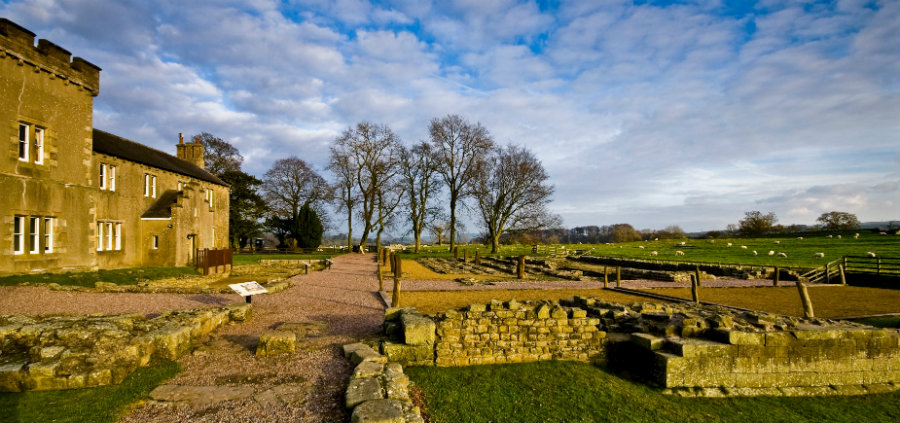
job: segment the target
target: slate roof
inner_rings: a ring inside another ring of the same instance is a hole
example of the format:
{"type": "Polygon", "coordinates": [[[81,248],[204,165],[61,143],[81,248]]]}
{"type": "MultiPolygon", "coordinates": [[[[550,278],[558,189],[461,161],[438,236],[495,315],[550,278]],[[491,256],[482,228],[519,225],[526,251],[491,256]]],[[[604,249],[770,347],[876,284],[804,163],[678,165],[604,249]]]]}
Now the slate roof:
{"type": "Polygon", "coordinates": [[[163,170],[169,171],[224,186],[230,185],[209,172],[193,164],[163,152],[133,141],[94,128],[93,133],[93,152],[100,153],[135,162],[163,170]]]}
{"type": "Polygon", "coordinates": [[[142,214],[141,219],[170,219],[172,214],[171,211],[172,206],[177,202],[178,191],[174,190],[167,190],[160,196],[156,202],[142,214]]]}

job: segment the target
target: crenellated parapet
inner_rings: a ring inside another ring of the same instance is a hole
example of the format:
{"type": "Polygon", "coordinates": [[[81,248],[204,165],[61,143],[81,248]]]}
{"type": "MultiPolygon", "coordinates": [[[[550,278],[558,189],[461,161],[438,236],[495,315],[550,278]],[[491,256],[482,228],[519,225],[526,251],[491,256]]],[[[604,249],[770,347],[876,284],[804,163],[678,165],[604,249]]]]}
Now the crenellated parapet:
{"type": "Polygon", "coordinates": [[[35,37],[34,33],[5,18],[0,18],[0,58],[11,58],[19,61],[21,65],[33,66],[36,72],[46,73],[49,77],[62,79],[72,84],[81,86],[95,96],[99,95],[99,77],[101,68],[79,57],[72,58],[70,52],[55,44],[45,39],[40,39],[35,47],[34,41],[35,37]]]}

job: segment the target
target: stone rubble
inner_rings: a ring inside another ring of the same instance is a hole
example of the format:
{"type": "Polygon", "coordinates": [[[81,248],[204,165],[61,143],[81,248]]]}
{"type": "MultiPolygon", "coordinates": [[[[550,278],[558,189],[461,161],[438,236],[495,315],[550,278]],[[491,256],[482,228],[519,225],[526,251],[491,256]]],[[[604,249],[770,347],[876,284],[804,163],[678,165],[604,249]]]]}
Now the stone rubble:
{"type": "Polygon", "coordinates": [[[388,361],[387,357],[378,353],[368,345],[360,343],[343,345],[344,356],[356,365],[349,382],[345,397],[345,406],[352,410],[351,423],[424,423],[420,409],[412,403],[408,391],[410,380],[404,373],[401,364],[388,361]]]}

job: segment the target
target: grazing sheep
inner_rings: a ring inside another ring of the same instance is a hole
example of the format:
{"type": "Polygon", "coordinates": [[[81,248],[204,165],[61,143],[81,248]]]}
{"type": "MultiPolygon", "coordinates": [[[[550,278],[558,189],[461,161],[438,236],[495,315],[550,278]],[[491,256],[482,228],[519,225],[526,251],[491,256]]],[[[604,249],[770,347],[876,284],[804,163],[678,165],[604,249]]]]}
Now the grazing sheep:
{"type": "Polygon", "coordinates": [[[643,246],[638,246],[638,248],[642,249],[646,248],[643,246]]]}
{"type": "Polygon", "coordinates": [[[675,255],[678,256],[683,256],[686,254],[682,251],[679,250],[675,252],[675,255]]]}
{"type": "Polygon", "coordinates": [[[873,252],[867,252],[867,256],[870,258],[875,258],[876,256],[877,255],[873,252]]]}
{"type": "Polygon", "coordinates": [[[858,239],[860,236],[860,234],[859,233],[855,233],[854,235],[854,239],[858,239]]]}
{"type": "Polygon", "coordinates": [[[838,236],[837,234],[837,238],[840,239],[842,238],[842,235],[839,234],[838,236]]]}
{"type": "Polygon", "coordinates": [[[733,244],[729,242],[728,244],[727,242],[727,246],[730,247],[733,245],[733,244]]]}
{"type": "Polygon", "coordinates": [[[658,254],[658,252],[656,251],[651,251],[650,254],[652,256],[657,256],[658,254]]]}
{"type": "Polygon", "coordinates": [[[800,236],[802,237],[797,237],[797,239],[802,241],[804,238],[805,237],[800,236]]]}
{"type": "Polygon", "coordinates": [[[776,241],[778,240],[774,241],[775,244],[780,244],[780,241],[776,241]]]}
{"type": "Polygon", "coordinates": [[[787,254],[783,252],[779,252],[778,255],[779,257],[783,257],[786,258],[787,256],[787,254]]]}
{"type": "Polygon", "coordinates": [[[821,253],[816,253],[815,252],[814,257],[819,258],[824,258],[824,253],[823,253],[819,252],[821,253]]]}
{"type": "Polygon", "coordinates": [[[752,252],[754,256],[758,255],[758,252],[755,250],[752,251],[752,252]]]}
{"type": "Polygon", "coordinates": [[[770,250],[768,253],[769,256],[773,256],[775,253],[774,251],[770,250]]]}
{"type": "Polygon", "coordinates": [[[833,238],[833,235],[827,235],[826,238],[833,238]]]}
{"type": "Polygon", "coordinates": [[[681,246],[685,246],[686,244],[686,242],[680,242],[679,245],[681,246]]]}
{"type": "Polygon", "coordinates": [[[749,248],[745,245],[743,245],[742,244],[741,249],[747,249],[749,248]]]}

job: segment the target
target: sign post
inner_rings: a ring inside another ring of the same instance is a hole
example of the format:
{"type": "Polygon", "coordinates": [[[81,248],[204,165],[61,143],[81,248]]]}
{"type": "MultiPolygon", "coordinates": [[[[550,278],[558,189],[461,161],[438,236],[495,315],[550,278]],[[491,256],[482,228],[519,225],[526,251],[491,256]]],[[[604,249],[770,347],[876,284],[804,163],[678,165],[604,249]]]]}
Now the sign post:
{"type": "Polygon", "coordinates": [[[227,285],[238,294],[245,297],[246,303],[251,303],[251,296],[259,294],[264,294],[268,292],[265,288],[255,281],[227,285]]]}

